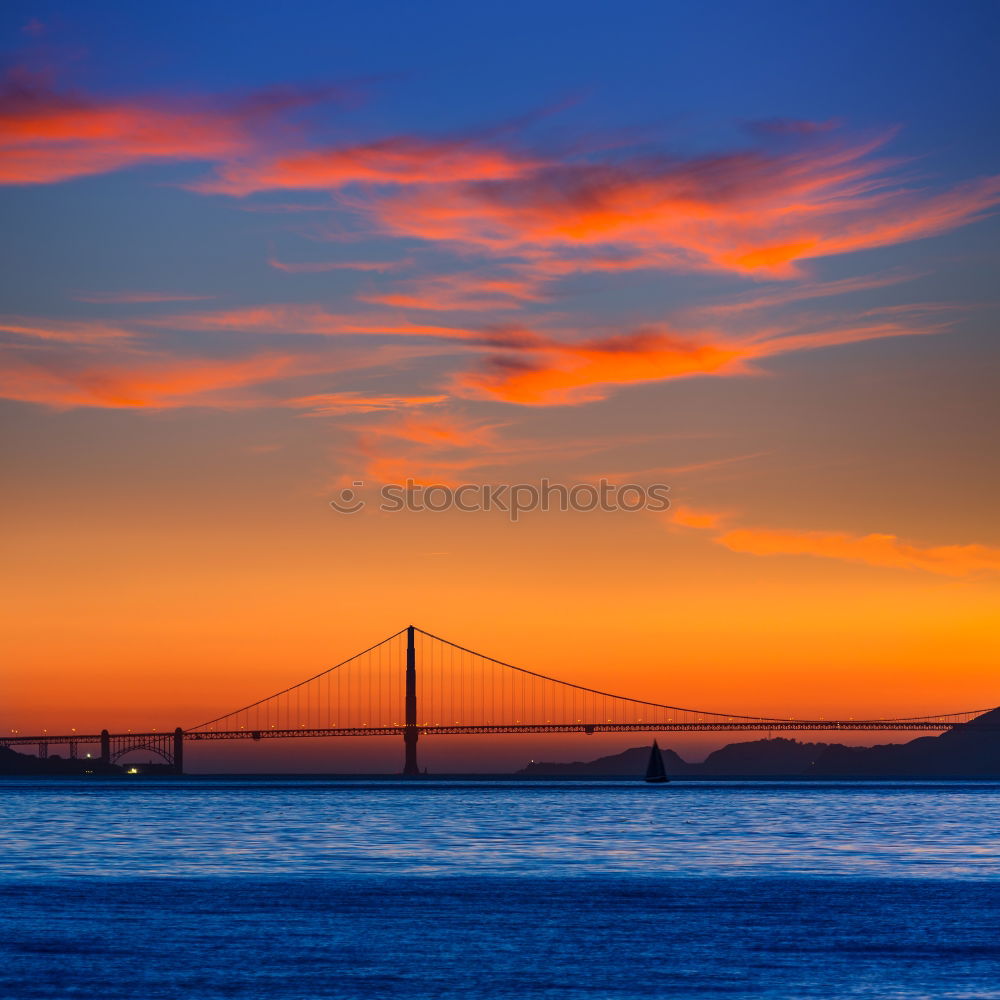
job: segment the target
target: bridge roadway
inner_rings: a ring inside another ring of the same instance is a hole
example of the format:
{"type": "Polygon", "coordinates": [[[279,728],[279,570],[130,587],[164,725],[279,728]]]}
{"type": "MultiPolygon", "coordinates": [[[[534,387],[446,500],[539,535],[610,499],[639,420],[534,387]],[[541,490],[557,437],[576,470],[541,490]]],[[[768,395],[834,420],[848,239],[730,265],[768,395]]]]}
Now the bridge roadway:
{"type": "MultiPolygon", "coordinates": [[[[784,720],[669,722],[529,724],[419,725],[415,727],[420,735],[454,735],[548,733],[685,732],[786,732],[809,731],[908,731],[941,732],[969,723],[929,719],[900,720],[784,720]]],[[[390,726],[276,729],[196,730],[182,732],[185,741],[318,737],[399,736],[407,728],[403,724],[390,726]]],[[[0,745],[88,745],[101,743],[102,734],[25,734],[0,735],[0,745]]],[[[159,739],[173,735],[172,731],[131,732],[110,734],[112,738],[140,741],[159,739]]]]}

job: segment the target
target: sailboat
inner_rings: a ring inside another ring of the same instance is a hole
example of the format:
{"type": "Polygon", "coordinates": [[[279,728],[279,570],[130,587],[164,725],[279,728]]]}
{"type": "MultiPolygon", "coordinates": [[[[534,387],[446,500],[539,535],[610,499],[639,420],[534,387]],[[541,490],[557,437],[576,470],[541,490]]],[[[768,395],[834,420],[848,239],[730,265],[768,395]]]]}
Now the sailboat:
{"type": "Polygon", "coordinates": [[[646,783],[668,783],[669,779],[666,774],[662,756],[658,743],[654,739],[651,750],[646,772],[645,779],[646,783]]]}

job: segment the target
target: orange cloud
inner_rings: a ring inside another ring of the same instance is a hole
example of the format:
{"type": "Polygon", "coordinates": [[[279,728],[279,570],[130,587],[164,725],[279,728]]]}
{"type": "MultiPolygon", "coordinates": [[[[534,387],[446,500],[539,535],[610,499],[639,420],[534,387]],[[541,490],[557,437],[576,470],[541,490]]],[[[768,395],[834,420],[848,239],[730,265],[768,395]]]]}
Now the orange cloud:
{"type": "Polygon", "coordinates": [[[604,248],[597,248],[581,245],[542,250],[534,247],[522,247],[517,250],[518,258],[525,262],[523,270],[536,279],[540,276],[555,278],[584,273],[606,272],[611,273],[645,270],[658,270],[677,266],[678,262],[674,255],[647,249],[609,252],[604,248]]]}
{"type": "Polygon", "coordinates": [[[518,176],[538,166],[536,162],[471,141],[426,139],[415,136],[403,136],[336,149],[312,151],[283,156],[264,163],[227,164],[219,168],[215,178],[192,185],[193,189],[206,193],[222,193],[242,196],[261,191],[338,189],[353,184],[406,185],[506,179],[518,176]]]}
{"type": "Polygon", "coordinates": [[[249,154],[270,139],[263,130],[288,110],[337,96],[341,91],[333,86],[306,92],[289,88],[257,93],[223,101],[101,98],[55,91],[46,82],[16,69],[8,74],[0,90],[0,184],[41,184],[112,171],[140,163],[195,160],[226,161],[249,154]]]}
{"type": "Polygon", "coordinates": [[[362,464],[362,473],[368,480],[402,484],[409,480],[427,485],[433,483],[455,486],[457,473],[504,463],[503,448],[494,435],[498,426],[469,421],[453,413],[438,412],[431,416],[404,415],[359,430],[356,441],[357,460],[362,464]]]}
{"type": "Polygon", "coordinates": [[[802,260],[921,238],[968,223],[991,211],[1000,199],[1000,178],[992,177],[939,193],[903,188],[888,175],[893,162],[871,156],[884,140],[848,143],[826,135],[802,133],[792,145],[786,136],[779,148],[686,160],[671,158],[622,159],[614,163],[551,163],[509,178],[422,186],[374,196],[369,205],[382,225],[395,233],[430,240],[469,244],[509,254],[589,247],[655,255],[660,267],[716,269],[786,278],[797,274],[802,260]]]}
{"type": "MultiPolygon", "coordinates": [[[[243,195],[261,191],[316,190],[337,192],[340,206],[370,214],[382,230],[402,236],[474,246],[546,268],[550,276],[582,269],[695,268],[786,278],[801,274],[801,261],[923,238],[967,224],[992,211],[1000,200],[1000,177],[988,177],[941,191],[911,188],[897,175],[899,163],[876,154],[889,138],[847,140],[828,124],[756,129],[757,148],[719,155],[687,158],[592,150],[586,155],[532,155],[516,150],[496,132],[444,139],[407,135],[325,149],[269,152],[260,126],[292,106],[324,95],[271,94],[227,106],[130,99],[97,99],[57,93],[35,81],[14,76],[0,92],[0,184],[44,183],[113,170],[146,161],[209,160],[216,164],[216,175],[190,187],[198,191],[243,195]]],[[[339,265],[273,263],[286,271],[325,270],[339,265]]],[[[412,307],[430,307],[410,295],[412,307]]]]}
{"type": "Polygon", "coordinates": [[[127,101],[101,100],[57,93],[36,82],[14,77],[0,91],[0,184],[40,184],[111,171],[140,162],[203,159],[213,160],[234,155],[250,146],[244,119],[224,112],[127,101]]]}
{"type": "MultiPolygon", "coordinates": [[[[359,336],[391,339],[443,341],[477,352],[494,349],[484,371],[460,371],[452,377],[451,388],[457,395],[531,405],[573,405],[606,398],[611,387],[703,375],[733,375],[754,373],[756,361],[778,354],[860,342],[873,339],[935,332],[942,327],[918,328],[885,321],[806,333],[766,332],[735,340],[713,332],[657,329],[574,342],[513,325],[470,328],[414,323],[393,317],[332,314],[320,306],[279,305],[143,317],[132,322],[143,327],[170,330],[228,331],[262,335],[359,336]]],[[[29,341],[51,341],[80,347],[130,341],[135,333],[102,323],[44,323],[0,320],[0,330],[29,341]]],[[[130,400],[129,390],[120,389],[121,360],[109,361],[107,384],[102,383],[94,360],[85,365],[69,364],[58,370],[71,372],[70,382],[84,390],[70,395],[76,406],[90,400],[130,400]],[[93,386],[111,387],[95,395],[93,386]]],[[[326,412],[363,412],[366,405],[385,411],[395,397],[403,409],[409,400],[436,401],[447,394],[383,397],[367,404],[363,395],[356,399],[332,393],[311,396],[303,408],[326,412]]],[[[386,344],[357,358],[338,357],[333,368],[374,367],[443,352],[442,346],[386,344]]],[[[301,374],[316,373],[314,357],[282,351],[270,357],[297,358],[301,374]]],[[[174,361],[163,354],[164,371],[177,375],[186,362],[174,361]]],[[[153,405],[140,390],[137,397],[142,405],[153,405]]],[[[167,398],[165,393],[154,393],[154,399],[167,398]]],[[[48,389],[39,398],[46,402],[48,389]]]]}
{"type": "Polygon", "coordinates": [[[0,397],[58,407],[169,408],[184,406],[289,406],[325,415],[390,411],[445,401],[444,393],[369,396],[359,393],[316,393],[288,398],[273,389],[253,396],[232,391],[284,379],[366,369],[398,368],[402,363],[442,353],[443,346],[412,342],[414,338],[479,343],[484,335],[451,327],[422,326],[401,321],[336,316],[316,307],[264,307],[241,310],[220,310],[180,317],[159,316],[131,319],[132,330],[98,321],[66,321],[0,317],[0,397]],[[241,330],[256,334],[362,335],[398,341],[373,345],[338,343],[334,349],[274,348],[251,356],[222,359],[191,358],[174,352],[173,341],[162,335],[144,346],[141,338],[150,336],[140,327],[230,331],[241,330]]]}
{"type": "Polygon", "coordinates": [[[371,213],[382,229],[403,236],[464,244],[540,262],[545,256],[553,274],[560,254],[571,254],[567,274],[590,255],[595,270],[654,266],[678,269],[705,268],[785,278],[799,274],[801,261],[922,238],[969,223],[992,211],[1000,199],[1000,177],[988,177],[941,191],[915,189],[893,175],[900,163],[876,154],[889,137],[847,140],[829,124],[756,129],[757,148],[725,154],[689,158],[590,151],[589,155],[537,156],[518,151],[497,132],[445,139],[406,135],[332,148],[268,153],[261,125],[294,106],[326,95],[287,92],[221,105],[129,99],[98,99],[56,92],[36,81],[14,75],[0,91],[0,183],[29,184],[53,182],[150,161],[209,160],[217,164],[215,176],[189,187],[201,191],[239,195],[276,190],[322,190],[338,192],[342,206],[371,213]]]}
{"type": "Polygon", "coordinates": [[[361,439],[358,445],[358,453],[361,457],[362,469],[361,474],[367,481],[402,485],[411,482],[421,485],[434,485],[457,486],[463,481],[458,474],[496,464],[492,459],[484,460],[477,456],[462,458],[446,458],[442,456],[429,456],[425,453],[401,452],[397,449],[387,451],[373,444],[373,439],[361,439]]]}
{"type": "Polygon", "coordinates": [[[358,296],[361,301],[397,307],[433,311],[462,311],[501,310],[519,308],[523,303],[542,299],[538,281],[527,278],[487,278],[475,275],[460,274],[428,279],[416,279],[399,285],[400,291],[393,293],[369,293],[358,296]]]}
{"type": "Polygon", "coordinates": [[[606,386],[735,371],[742,361],[738,349],[697,341],[693,339],[662,332],[641,332],[578,344],[548,344],[543,352],[529,359],[507,355],[494,357],[487,372],[461,374],[457,381],[459,388],[469,395],[490,396],[521,404],[578,404],[606,398],[606,386]]]}
{"type": "Polygon", "coordinates": [[[407,416],[371,429],[369,432],[425,446],[432,449],[471,448],[493,447],[495,426],[467,422],[449,414],[441,414],[431,417],[417,417],[407,416]]]}
{"type": "Polygon", "coordinates": [[[221,391],[261,383],[295,373],[300,361],[292,357],[272,354],[261,354],[249,358],[228,360],[137,358],[128,364],[68,363],[51,359],[32,361],[21,358],[5,359],[0,366],[0,397],[59,408],[92,407],[119,409],[161,409],[195,405],[227,405],[215,394],[221,391]]]}
{"type": "MultiPolygon", "coordinates": [[[[543,462],[543,476],[570,459],[592,458],[601,453],[618,456],[623,446],[651,440],[650,436],[588,435],[585,440],[560,437],[548,440],[501,434],[509,425],[471,420],[442,407],[427,413],[397,415],[382,422],[356,428],[355,462],[369,481],[404,483],[409,479],[417,483],[453,485],[481,478],[483,470],[494,470],[534,467],[543,462]]],[[[634,480],[637,475],[612,472],[605,477],[617,481],[634,480]]],[[[721,459],[697,464],[703,468],[740,459],[721,459]]],[[[670,472],[691,471],[695,466],[673,467],[670,472]]],[[[601,476],[594,474],[588,479],[596,483],[601,476]]]]}
{"type": "Polygon", "coordinates": [[[290,394],[287,387],[276,383],[334,374],[340,379],[351,371],[397,369],[406,362],[438,353],[440,348],[398,343],[354,345],[339,344],[333,349],[299,351],[270,349],[228,358],[192,357],[171,352],[169,339],[154,346],[140,346],[110,337],[95,336],[86,326],[81,333],[72,329],[68,335],[57,329],[54,337],[34,337],[26,342],[11,342],[0,346],[0,397],[62,408],[82,406],[155,409],[208,406],[227,409],[253,407],[290,407],[330,414],[384,411],[444,401],[444,395],[365,396],[351,393],[290,394]],[[254,392],[246,391],[252,386],[268,387],[254,392]]]}
{"type": "Polygon", "coordinates": [[[291,407],[309,410],[313,416],[337,416],[349,414],[361,414],[394,411],[406,408],[427,406],[443,402],[449,397],[442,395],[376,395],[368,396],[354,392],[326,393],[294,398],[286,404],[291,407]]]}
{"type": "Polygon", "coordinates": [[[963,576],[982,571],[1000,571],[1000,549],[977,544],[924,547],[905,542],[890,534],[872,534],[861,536],[835,532],[782,530],[774,529],[740,529],[729,531],[714,540],[734,552],[758,555],[804,555],[859,563],[879,567],[919,570],[946,576],[963,576]]]}
{"type": "Polygon", "coordinates": [[[463,395],[498,398],[508,402],[532,405],[572,405],[605,399],[609,386],[668,380],[696,376],[745,374],[754,371],[752,362],[775,355],[884,338],[937,332],[938,328],[923,329],[890,323],[873,324],[800,334],[763,333],[756,338],[729,341],[717,334],[678,333],[664,330],[649,330],[575,344],[547,340],[519,345],[531,352],[530,356],[509,354],[494,356],[485,372],[463,373],[456,377],[457,390],[463,395]]]}
{"type": "Polygon", "coordinates": [[[0,318],[0,331],[33,341],[48,341],[59,343],[81,345],[93,345],[129,341],[135,335],[124,329],[100,322],[91,322],[79,321],[63,322],[47,320],[43,324],[37,321],[17,318],[0,318]]]}
{"type": "MultiPolygon", "coordinates": [[[[936,546],[922,546],[906,542],[891,534],[852,535],[844,532],[812,531],[752,527],[748,528],[732,528],[714,536],[713,541],[734,552],[762,556],[785,555],[802,555],[863,564],[876,567],[924,571],[939,575],[959,577],[975,573],[1000,571],[1000,549],[976,544],[936,546]]],[[[682,507],[672,507],[665,517],[668,523],[703,531],[718,532],[734,515],[682,507]]]]}
{"type": "Polygon", "coordinates": [[[666,516],[667,522],[699,530],[710,530],[718,528],[727,515],[719,513],[696,509],[682,505],[673,505],[666,516]]]}
{"type": "Polygon", "coordinates": [[[335,336],[358,335],[424,337],[452,340],[478,340],[482,335],[467,329],[429,324],[416,324],[394,317],[362,316],[333,313],[318,305],[268,305],[143,318],[142,323],[146,326],[179,330],[210,330],[289,334],[335,336]]]}

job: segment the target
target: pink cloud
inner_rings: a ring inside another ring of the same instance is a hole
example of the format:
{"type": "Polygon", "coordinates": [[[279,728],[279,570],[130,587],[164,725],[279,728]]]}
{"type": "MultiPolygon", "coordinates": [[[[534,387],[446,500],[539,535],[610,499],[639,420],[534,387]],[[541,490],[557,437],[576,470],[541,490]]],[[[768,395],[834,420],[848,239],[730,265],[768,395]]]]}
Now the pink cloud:
{"type": "Polygon", "coordinates": [[[222,193],[242,196],[261,191],[284,190],[336,190],[351,184],[408,185],[511,178],[525,172],[538,164],[502,150],[469,140],[437,140],[414,136],[400,136],[373,142],[339,148],[296,153],[260,162],[226,164],[218,169],[216,177],[192,185],[193,189],[206,193],[222,193]]]}

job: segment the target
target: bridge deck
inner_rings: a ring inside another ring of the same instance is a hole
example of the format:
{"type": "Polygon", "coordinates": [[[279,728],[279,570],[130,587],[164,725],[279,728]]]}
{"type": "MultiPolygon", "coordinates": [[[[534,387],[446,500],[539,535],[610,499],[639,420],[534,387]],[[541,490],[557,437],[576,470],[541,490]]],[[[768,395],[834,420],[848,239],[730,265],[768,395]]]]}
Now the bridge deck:
{"type": "MultiPolygon", "coordinates": [[[[658,722],[543,724],[417,725],[419,735],[457,735],[543,733],[691,732],[782,732],[885,731],[942,732],[968,723],[938,720],[763,720],[759,721],[710,721],[663,723],[658,722]]],[[[184,740],[255,740],[281,738],[346,737],[403,735],[404,725],[251,730],[253,729],[188,731],[184,733],[184,740]]],[[[0,736],[0,745],[57,744],[100,744],[101,735],[80,733],[27,735],[18,733],[0,736]]],[[[162,738],[168,733],[161,731],[146,733],[131,732],[110,734],[111,738],[145,739],[162,738]]]]}

